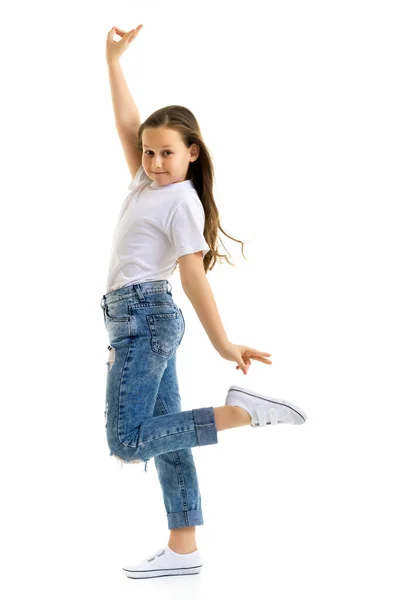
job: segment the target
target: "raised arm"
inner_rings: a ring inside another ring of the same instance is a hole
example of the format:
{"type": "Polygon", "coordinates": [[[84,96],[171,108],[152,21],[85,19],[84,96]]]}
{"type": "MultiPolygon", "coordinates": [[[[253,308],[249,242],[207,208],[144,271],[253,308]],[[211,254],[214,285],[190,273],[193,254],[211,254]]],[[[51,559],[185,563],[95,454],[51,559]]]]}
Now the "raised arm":
{"type": "Polygon", "coordinates": [[[120,58],[123,53],[128,48],[130,43],[136,36],[142,25],[139,25],[136,29],[126,32],[117,28],[112,28],[108,33],[107,39],[106,54],[114,113],[115,117],[115,122],[117,127],[132,128],[140,126],[140,117],[138,109],[129,90],[120,62],[120,58]],[[114,41],[113,36],[115,33],[123,37],[118,42],[114,41]]]}
{"type": "Polygon", "coordinates": [[[142,162],[141,152],[136,148],[138,130],[140,125],[140,114],[129,90],[119,59],[142,26],[140,24],[137,29],[127,32],[113,27],[108,34],[106,55],[115,121],[116,127],[122,146],[126,160],[132,179],[135,177],[136,173],[142,162]],[[123,37],[119,42],[115,42],[113,39],[114,32],[123,37]]]}

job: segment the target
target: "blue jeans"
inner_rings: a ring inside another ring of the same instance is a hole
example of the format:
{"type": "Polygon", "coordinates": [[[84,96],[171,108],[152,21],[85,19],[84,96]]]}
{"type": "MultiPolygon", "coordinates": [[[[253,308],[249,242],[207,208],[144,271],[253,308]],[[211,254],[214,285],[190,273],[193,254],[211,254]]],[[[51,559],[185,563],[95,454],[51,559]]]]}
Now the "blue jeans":
{"type": "Polygon", "coordinates": [[[181,309],[174,303],[167,279],[129,285],[105,294],[101,302],[105,325],[109,337],[105,410],[106,434],[110,454],[126,462],[146,462],[153,457],[162,489],[169,529],[200,525],[204,524],[201,505],[201,496],[191,447],[218,443],[217,431],[213,406],[182,411],[176,369],[176,352],[184,335],[185,323],[181,309]]]}

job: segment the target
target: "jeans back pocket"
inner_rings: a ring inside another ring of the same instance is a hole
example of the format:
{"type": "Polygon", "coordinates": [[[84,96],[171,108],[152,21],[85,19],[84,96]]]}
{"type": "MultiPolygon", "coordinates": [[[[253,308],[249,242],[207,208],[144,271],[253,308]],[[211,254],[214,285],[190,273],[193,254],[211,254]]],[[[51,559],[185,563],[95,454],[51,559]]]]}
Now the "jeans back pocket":
{"type": "Polygon", "coordinates": [[[180,343],[183,336],[183,327],[182,323],[180,309],[170,312],[147,315],[147,321],[151,335],[151,347],[154,352],[168,358],[170,358],[180,343]]]}

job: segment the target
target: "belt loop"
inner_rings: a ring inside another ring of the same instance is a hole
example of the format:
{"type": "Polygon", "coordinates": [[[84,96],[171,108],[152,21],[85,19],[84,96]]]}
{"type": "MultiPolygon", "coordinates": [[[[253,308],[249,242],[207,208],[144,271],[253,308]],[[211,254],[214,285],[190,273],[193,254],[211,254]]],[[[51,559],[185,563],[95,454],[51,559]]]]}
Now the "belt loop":
{"type": "Polygon", "coordinates": [[[103,303],[105,299],[105,298],[104,294],[103,297],[102,297],[100,305],[102,309],[104,309],[104,305],[103,303]]]}
{"type": "Polygon", "coordinates": [[[145,297],[143,293],[141,288],[140,283],[136,283],[138,284],[134,284],[134,288],[137,293],[140,300],[140,301],[144,301],[145,299],[145,297]]]}
{"type": "Polygon", "coordinates": [[[167,293],[171,295],[172,289],[172,285],[167,279],[167,293]],[[168,285],[170,286],[170,290],[168,290],[168,285]]]}

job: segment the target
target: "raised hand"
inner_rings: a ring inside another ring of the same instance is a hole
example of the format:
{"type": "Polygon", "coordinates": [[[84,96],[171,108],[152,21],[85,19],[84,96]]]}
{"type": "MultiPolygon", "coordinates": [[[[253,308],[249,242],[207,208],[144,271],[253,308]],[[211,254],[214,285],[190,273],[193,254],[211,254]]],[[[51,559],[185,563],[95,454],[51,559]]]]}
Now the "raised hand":
{"type": "Polygon", "coordinates": [[[143,26],[141,23],[138,27],[127,32],[116,27],[114,27],[109,31],[107,35],[106,46],[106,59],[108,63],[114,61],[118,61],[121,55],[126,51],[130,44],[136,37],[138,33],[143,26]],[[118,41],[115,41],[113,38],[114,32],[122,38],[118,41]]]}

